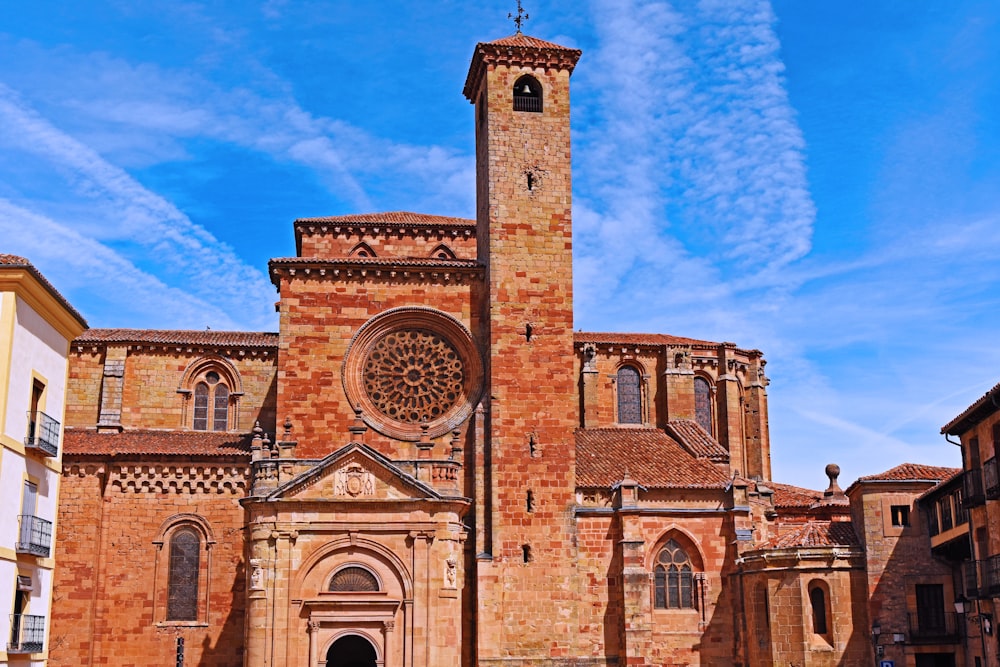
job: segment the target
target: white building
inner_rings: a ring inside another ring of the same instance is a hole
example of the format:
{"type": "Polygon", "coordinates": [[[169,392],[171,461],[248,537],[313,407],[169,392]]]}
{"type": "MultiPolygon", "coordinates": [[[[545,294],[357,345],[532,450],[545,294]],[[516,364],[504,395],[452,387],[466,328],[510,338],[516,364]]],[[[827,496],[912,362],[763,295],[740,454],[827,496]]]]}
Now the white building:
{"type": "Polygon", "coordinates": [[[68,368],[67,358],[70,342],[86,328],[85,320],[24,257],[0,254],[0,611],[5,604],[9,612],[0,614],[0,664],[43,665],[47,658],[48,621],[50,617],[54,545],[61,464],[61,447],[68,368]]]}

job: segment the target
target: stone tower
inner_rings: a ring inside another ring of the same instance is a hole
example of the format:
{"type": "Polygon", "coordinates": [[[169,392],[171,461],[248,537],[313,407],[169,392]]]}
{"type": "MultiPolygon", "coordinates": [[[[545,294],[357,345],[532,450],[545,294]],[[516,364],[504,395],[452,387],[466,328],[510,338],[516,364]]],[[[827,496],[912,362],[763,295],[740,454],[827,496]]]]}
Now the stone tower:
{"type": "Polygon", "coordinates": [[[550,664],[573,654],[577,626],[576,543],[573,529],[575,434],[578,410],[572,361],[573,335],[569,78],[581,52],[517,33],[511,37],[477,45],[463,93],[475,105],[477,168],[477,233],[479,261],[485,266],[488,299],[483,300],[482,342],[486,367],[484,439],[477,496],[475,563],[477,619],[475,661],[483,665],[515,658],[550,664]]]}

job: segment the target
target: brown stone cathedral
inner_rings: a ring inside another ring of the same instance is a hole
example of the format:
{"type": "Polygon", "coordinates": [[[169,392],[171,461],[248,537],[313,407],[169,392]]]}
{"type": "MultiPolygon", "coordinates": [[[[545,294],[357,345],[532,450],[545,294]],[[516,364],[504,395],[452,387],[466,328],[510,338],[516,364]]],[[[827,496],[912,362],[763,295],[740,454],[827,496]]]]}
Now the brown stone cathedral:
{"type": "Polygon", "coordinates": [[[759,350],[668,335],[573,332],[569,78],[581,53],[521,34],[476,46],[463,93],[475,105],[477,218],[470,220],[402,212],[296,220],[296,257],[272,259],[268,269],[279,294],[279,333],[90,329],[72,343],[51,642],[51,664],[362,667],[859,664],[872,660],[867,628],[865,557],[833,469],[827,494],[771,482],[765,363],[759,350]]]}

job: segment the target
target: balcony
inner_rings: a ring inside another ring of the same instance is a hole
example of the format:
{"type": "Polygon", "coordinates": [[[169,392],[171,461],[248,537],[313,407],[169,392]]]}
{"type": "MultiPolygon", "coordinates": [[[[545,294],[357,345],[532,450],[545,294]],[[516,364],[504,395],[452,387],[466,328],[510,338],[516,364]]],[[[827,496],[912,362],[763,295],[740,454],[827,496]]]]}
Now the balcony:
{"type": "Polygon", "coordinates": [[[911,643],[958,643],[959,635],[957,619],[957,613],[934,609],[919,613],[908,613],[909,637],[911,643]]]}
{"type": "Polygon", "coordinates": [[[36,449],[46,456],[54,457],[58,455],[58,447],[61,423],[41,411],[28,414],[29,426],[28,435],[24,441],[26,448],[36,449]]]}
{"type": "Polygon", "coordinates": [[[43,651],[45,627],[45,617],[20,614],[11,614],[11,636],[7,651],[9,653],[37,653],[43,651]]]}
{"type": "Polygon", "coordinates": [[[960,590],[964,590],[964,594],[966,598],[972,599],[979,598],[981,591],[980,587],[979,566],[979,562],[973,560],[965,561],[960,564],[961,582],[961,586],[960,590]]]}
{"type": "Polygon", "coordinates": [[[1000,595],[1000,555],[994,555],[980,562],[980,570],[981,584],[980,593],[981,597],[991,597],[1000,595]]]}
{"type": "Polygon", "coordinates": [[[986,501],[983,483],[982,469],[967,470],[963,474],[963,507],[966,509],[983,505],[986,501]]]}
{"type": "Polygon", "coordinates": [[[1000,498],[1000,476],[998,472],[997,460],[994,456],[983,464],[983,482],[985,495],[988,500],[994,500],[1000,498]]]}
{"type": "Polygon", "coordinates": [[[14,546],[17,553],[25,553],[48,558],[50,554],[52,537],[52,522],[30,515],[19,515],[19,521],[20,525],[18,539],[14,546]]]}

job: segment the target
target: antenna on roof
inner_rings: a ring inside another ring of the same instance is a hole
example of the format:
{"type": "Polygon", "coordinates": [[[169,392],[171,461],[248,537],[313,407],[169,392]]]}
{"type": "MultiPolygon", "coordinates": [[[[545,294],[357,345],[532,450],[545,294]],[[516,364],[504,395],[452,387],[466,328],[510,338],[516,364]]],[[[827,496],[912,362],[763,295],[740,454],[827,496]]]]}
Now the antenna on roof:
{"type": "Polygon", "coordinates": [[[511,19],[515,23],[516,29],[518,35],[522,34],[522,30],[521,30],[523,22],[527,21],[531,17],[522,9],[521,0],[517,0],[517,15],[510,13],[508,15],[508,19],[511,19]]]}

